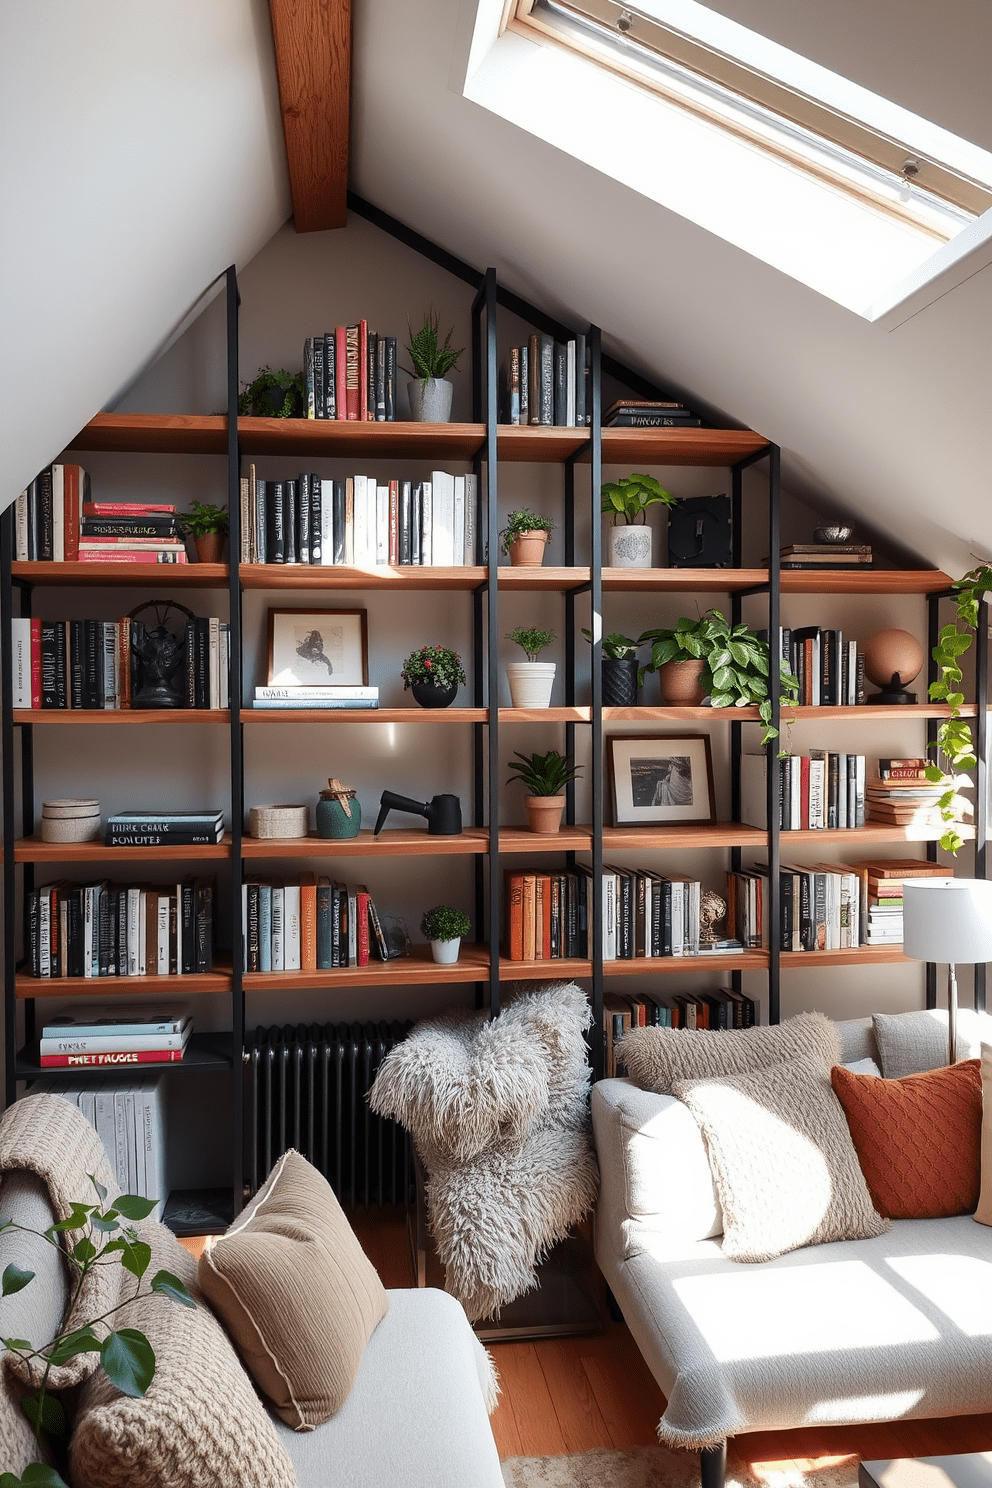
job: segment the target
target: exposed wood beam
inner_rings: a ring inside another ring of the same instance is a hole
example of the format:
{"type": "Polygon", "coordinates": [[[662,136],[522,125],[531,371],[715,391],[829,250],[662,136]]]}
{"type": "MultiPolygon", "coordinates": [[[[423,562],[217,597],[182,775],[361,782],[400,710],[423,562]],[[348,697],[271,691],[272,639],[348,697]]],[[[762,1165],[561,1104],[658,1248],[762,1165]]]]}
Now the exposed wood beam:
{"type": "Polygon", "coordinates": [[[349,147],[351,44],[351,0],[269,0],[282,116],[296,231],[300,233],[345,227],[349,147]]]}

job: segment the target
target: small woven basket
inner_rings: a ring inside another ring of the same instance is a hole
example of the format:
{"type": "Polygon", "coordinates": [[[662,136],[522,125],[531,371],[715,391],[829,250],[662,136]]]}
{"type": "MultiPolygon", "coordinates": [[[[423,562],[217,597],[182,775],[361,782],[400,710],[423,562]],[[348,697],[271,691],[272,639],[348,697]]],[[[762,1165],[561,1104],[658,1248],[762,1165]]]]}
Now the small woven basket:
{"type": "Polygon", "coordinates": [[[285,839],[307,837],[309,829],[309,809],[307,805],[279,804],[252,807],[249,813],[248,835],[258,839],[285,839]]]}

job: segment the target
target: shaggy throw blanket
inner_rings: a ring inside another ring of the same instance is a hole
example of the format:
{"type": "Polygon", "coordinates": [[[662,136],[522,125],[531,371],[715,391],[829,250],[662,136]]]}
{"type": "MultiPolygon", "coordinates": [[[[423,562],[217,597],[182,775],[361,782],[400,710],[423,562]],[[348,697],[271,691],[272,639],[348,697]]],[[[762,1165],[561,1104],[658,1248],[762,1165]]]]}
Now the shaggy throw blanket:
{"type": "Polygon", "coordinates": [[[497,1316],[501,1307],[537,1284],[536,1267],[552,1245],[563,1238],[592,1207],[598,1189],[598,1171],[589,1133],[587,1107],[589,1069],[583,1034],[591,1019],[587,995],[574,984],[512,993],[498,1019],[459,1010],[422,1023],[386,1057],[368,1097],[375,1112],[398,1120],[411,1134],[428,1175],[427,1202],[431,1228],[446,1277],[446,1289],[460,1300],[471,1320],[497,1316]]]}

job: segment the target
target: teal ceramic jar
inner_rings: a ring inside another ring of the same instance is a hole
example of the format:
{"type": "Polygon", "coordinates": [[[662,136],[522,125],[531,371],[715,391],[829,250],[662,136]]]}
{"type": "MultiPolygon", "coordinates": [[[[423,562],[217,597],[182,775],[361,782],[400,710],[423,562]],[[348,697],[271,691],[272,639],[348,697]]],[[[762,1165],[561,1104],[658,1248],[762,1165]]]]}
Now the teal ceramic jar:
{"type": "Polygon", "coordinates": [[[359,834],[362,818],[361,804],[352,790],[322,790],[316,809],[316,828],[318,838],[339,839],[353,838],[359,834]]]}

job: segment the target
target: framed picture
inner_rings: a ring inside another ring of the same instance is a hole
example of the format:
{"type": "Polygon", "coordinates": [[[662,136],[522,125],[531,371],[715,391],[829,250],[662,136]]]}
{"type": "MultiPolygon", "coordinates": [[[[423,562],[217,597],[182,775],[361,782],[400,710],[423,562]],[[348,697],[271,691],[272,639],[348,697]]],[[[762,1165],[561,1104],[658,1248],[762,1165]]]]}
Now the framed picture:
{"type": "Polygon", "coordinates": [[[269,609],[268,686],[368,686],[367,612],[363,609],[314,611],[298,609],[281,610],[269,609]]]}
{"type": "Polygon", "coordinates": [[[640,737],[610,736],[607,741],[615,825],[711,824],[715,822],[715,804],[709,735],[689,735],[640,737]]]}

